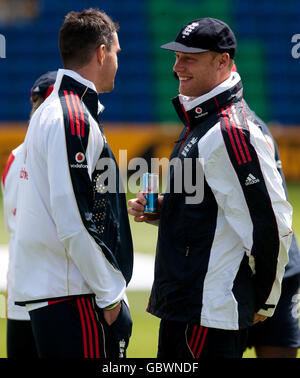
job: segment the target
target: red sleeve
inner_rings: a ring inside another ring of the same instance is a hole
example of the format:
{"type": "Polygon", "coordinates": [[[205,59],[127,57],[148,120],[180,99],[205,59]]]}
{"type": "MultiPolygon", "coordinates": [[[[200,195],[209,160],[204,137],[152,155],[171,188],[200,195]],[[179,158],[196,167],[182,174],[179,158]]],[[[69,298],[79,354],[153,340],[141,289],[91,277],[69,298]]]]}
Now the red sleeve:
{"type": "Polygon", "coordinates": [[[5,188],[5,183],[6,177],[13,162],[15,158],[15,157],[12,152],[9,156],[8,160],[7,160],[3,174],[2,179],[3,188],[5,188]]]}

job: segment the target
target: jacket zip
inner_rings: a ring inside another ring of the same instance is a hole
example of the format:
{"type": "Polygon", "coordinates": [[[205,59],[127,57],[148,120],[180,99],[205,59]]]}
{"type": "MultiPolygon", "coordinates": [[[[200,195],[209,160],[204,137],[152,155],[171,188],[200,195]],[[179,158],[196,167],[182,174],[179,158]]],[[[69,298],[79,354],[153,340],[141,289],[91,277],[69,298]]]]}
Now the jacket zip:
{"type": "Polygon", "coordinates": [[[189,134],[191,127],[189,118],[187,113],[185,109],[183,104],[181,104],[182,110],[184,114],[187,121],[187,126],[188,128],[184,138],[180,146],[179,152],[181,150],[189,134]]]}

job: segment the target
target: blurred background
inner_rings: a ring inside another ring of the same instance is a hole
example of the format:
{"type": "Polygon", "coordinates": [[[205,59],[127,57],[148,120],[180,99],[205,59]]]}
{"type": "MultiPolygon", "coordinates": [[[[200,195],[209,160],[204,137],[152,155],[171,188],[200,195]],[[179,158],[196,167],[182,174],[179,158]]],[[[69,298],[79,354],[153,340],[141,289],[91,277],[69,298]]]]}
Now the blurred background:
{"type": "MultiPolygon", "coordinates": [[[[119,150],[127,150],[128,160],[136,156],[153,157],[168,157],[181,127],[170,101],[177,93],[177,83],[172,74],[174,54],[160,49],[159,45],[173,40],[182,26],[194,19],[208,16],[218,18],[228,23],[237,37],[238,47],[235,61],[244,85],[244,96],[250,106],[269,126],[279,146],[284,171],[289,185],[290,199],[295,209],[294,226],[296,233],[300,233],[299,209],[300,195],[300,85],[300,60],[292,56],[292,49],[298,49],[292,41],[293,36],[300,33],[300,1],[294,0],[82,0],[0,0],[0,33],[6,38],[6,59],[0,59],[0,167],[1,174],[10,151],[23,141],[30,112],[30,89],[35,79],[46,71],[55,70],[62,67],[58,47],[58,32],[67,13],[71,10],[79,11],[85,8],[96,7],[104,11],[120,24],[119,38],[122,51],[119,56],[119,68],[115,83],[115,89],[112,93],[100,95],[100,100],[106,108],[103,114],[104,130],[117,159],[119,150]]],[[[129,292],[136,318],[135,345],[129,351],[132,357],[147,357],[156,356],[157,320],[145,313],[148,291],[129,292]]],[[[136,252],[153,256],[155,251],[156,228],[131,223],[136,252]]],[[[9,236],[4,232],[3,220],[1,216],[0,244],[6,245],[9,236]]],[[[0,357],[5,355],[4,344],[0,343],[0,357]]],[[[4,338],[5,325],[2,320],[0,331],[4,338]]]]}
{"type": "Polygon", "coordinates": [[[159,49],[160,44],[173,40],[181,27],[193,19],[205,16],[220,18],[229,24],[235,33],[238,41],[236,63],[244,84],[244,96],[255,112],[272,127],[281,149],[281,154],[287,178],[293,180],[300,180],[300,152],[299,143],[300,105],[300,87],[297,83],[300,77],[300,60],[292,57],[292,37],[300,31],[300,3],[296,0],[163,0],[43,0],[0,0],[0,33],[6,37],[6,59],[0,59],[0,143],[1,149],[0,170],[13,144],[18,144],[23,137],[30,110],[29,91],[35,79],[44,72],[62,67],[57,42],[59,29],[67,12],[92,7],[97,7],[107,12],[120,26],[119,37],[122,50],[119,59],[119,68],[114,92],[99,96],[106,109],[103,116],[113,149],[127,148],[129,157],[148,155],[169,156],[169,150],[178,131],[176,124],[178,120],[170,101],[177,93],[177,83],[172,75],[174,53],[159,49]]]}

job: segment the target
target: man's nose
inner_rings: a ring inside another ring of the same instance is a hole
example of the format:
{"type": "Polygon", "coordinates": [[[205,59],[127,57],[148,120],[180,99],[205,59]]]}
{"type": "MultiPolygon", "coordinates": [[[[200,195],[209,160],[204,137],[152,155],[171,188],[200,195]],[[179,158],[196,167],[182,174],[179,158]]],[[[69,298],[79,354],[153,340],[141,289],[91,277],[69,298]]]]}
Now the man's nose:
{"type": "Polygon", "coordinates": [[[179,60],[178,60],[174,63],[173,70],[173,71],[177,73],[178,71],[179,73],[180,69],[182,69],[182,66],[179,60]]]}

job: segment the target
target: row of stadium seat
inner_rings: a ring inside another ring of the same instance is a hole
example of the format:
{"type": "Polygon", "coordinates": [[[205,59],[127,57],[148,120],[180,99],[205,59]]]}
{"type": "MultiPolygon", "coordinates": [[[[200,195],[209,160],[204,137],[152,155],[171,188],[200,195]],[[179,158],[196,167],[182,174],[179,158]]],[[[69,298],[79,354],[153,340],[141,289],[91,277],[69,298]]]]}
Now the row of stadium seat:
{"type": "Polygon", "coordinates": [[[107,109],[104,118],[110,121],[173,121],[178,120],[169,103],[170,99],[176,94],[177,85],[172,76],[173,54],[159,50],[159,45],[174,38],[179,26],[193,18],[209,15],[220,18],[228,22],[236,33],[238,40],[238,47],[236,61],[244,83],[248,101],[265,120],[274,119],[285,124],[299,122],[300,110],[292,104],[298,102],[300,89],[295,85],[295,78],[300,77],[299,61],[291,58],[291,35],[297,32],[300,15],[300,4],[297,0],[281,1],[261,0],[253,7],[253,0],[229,0],[222,2],[215,0],[206,1],[190,0],[167,0],[163,2],[159,0],[101,0],[53,0],[40,2],[40,17],[32,22],[25,22],[0,28],[0,33],[6,35],[7,45],[7,59],[1,61],[0,120],[26,120],[29,112],[28,94],[31,86],[36,77],[46,71],[57,69],[61,64],[57,43],[59,28],[65,15],[70,9],[77,10],[95,6],[105,10],[112,18],[120,23],[119,37],[122,51],[119,57],[119,69],[116,80],[116,91],[103,97],[107,109]]]}

